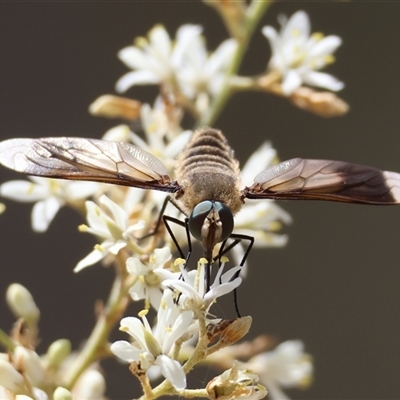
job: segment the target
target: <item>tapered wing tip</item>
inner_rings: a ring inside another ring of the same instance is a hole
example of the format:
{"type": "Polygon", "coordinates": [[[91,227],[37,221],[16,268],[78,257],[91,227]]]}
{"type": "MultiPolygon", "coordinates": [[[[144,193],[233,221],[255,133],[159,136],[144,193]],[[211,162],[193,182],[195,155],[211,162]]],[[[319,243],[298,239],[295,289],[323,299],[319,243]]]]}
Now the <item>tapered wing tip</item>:
{"type": "Polygon", "coordinates": [[[392,196],[394,203],[399,204],[400,204],[400,174],[395,172],[387,171],[383,171],[383,175],[385,179],[385,183],[388,188],[390,191],[390,195],[392,196]]]}
{"type": "Polygon", "coordinates": [[[26,155],[32,145],[33,139],[20,139],[10,139],[0,142],[0,164],[6,167],[14,170],[20,172],[26,172],[27,162],[26,155]]]}

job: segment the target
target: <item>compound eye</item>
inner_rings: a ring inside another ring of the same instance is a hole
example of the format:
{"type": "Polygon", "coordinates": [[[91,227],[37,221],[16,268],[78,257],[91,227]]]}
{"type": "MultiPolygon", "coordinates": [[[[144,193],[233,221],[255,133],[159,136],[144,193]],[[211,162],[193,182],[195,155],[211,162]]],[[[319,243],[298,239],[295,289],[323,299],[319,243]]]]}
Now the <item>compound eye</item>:
{"type": "Polygon", "coordinates": [[[194,236],[197,240],[202,241],[201,231],[205,220],[213,207],[213,202],[208,200],[201,202],[195,206],[190,215],[188,224],[190,233],[194,236]]]}
{"type": "Polygon", "coordinates": [[[223,241],[227,239],[231,235],[234,228],[234,220],[233,215],[229,207],[227,206],[223,203],[216,201],[215,204],[216,209],[218,212],[222,228],[222,232],[221,234],[220,241],[223,241]]]}

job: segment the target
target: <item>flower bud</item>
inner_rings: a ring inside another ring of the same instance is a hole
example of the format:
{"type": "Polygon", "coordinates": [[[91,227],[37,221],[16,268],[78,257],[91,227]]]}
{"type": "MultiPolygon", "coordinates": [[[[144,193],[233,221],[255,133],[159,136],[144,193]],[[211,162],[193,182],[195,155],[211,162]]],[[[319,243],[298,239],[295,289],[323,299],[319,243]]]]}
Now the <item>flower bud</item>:
{"type": "Polygon", "coordinates": [[[128,120],[132,120],[136,119],[140,116],[141,102],[131,99],[117,96],[109,95],[103,95],[96,99],[89,107],[89,111],[92,115],[105,117],[110,118],[122,118],[128,120]]]}
{"type": "Polygon", "coordinates": [[[323,117],[333,117],[345,115],[349,110],[349,105],[335,94],[331,92],[323,92],[315,91],[309,88],[304,87],[300,87],[289,96],[289,100],[295,105],[300,108],[323,117]]]}
{"type": "Polygon", "coordinates": [[[55,368],[59,366],[70,354],[71,350],[71,344],[69,340],[65,339],[59,339],[51,344],[48,349],[46,356],[48,363],[49,367],[55,368]]]}
{"type": "Polygon", "coordinates": [[[73,400],[73,397],[71,393],[66,389],[62,387],[57,387],[53,394],[53,399],[56,400],[73,400]]]}
{"type": "Polygon", "coordinates": [[[106,389],[106,385],[105,380],[102,374],[96,370],[92,369],[84,372],[78,381],[73,391],[74,397],[78,399],[95,400],[103,398],[106,389]]]}
{"type": "Polygon", "coordinates": [[[124,124],[122,124],[111,128],[103,135],[101,139],[103,140],[119,142],[130,142],[131,140],[131,133],[132,133],[128,125],[124,124]]]}
{"type": "Polygon", "coordinates": [[[14,283],[9,286],[6,293],[6,300],[10,309],[17,318],[22,318],[30,325],[36,325],[38,321],[40,316],[40,312],[38,308],[35,303],[33,298],[29,291],[23,286],[17,283],[14,283]]]}

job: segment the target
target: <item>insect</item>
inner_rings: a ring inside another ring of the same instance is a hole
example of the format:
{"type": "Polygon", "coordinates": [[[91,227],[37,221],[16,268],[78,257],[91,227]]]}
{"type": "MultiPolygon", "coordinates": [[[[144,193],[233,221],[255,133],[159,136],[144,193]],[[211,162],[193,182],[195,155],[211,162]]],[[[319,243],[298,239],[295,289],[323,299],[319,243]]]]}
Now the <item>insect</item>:
{"type": "MultiPolygon", "coordinates": [[[[149,153],[131,144],[91,139],[68,137],[29,139],[9,139],[0,143],[0,163],[9,168],[27,174],[55,178],[96,181],[173,193],[172,202],[187,216],[186,225],[191,234],[202,243],[206,259],[212,264],[214,247],[230,237],[236,237],[232,234],[234,227],[234,215],[240,210],[246,199],[325,200],[353,203],[376,204],[400,204],[400,174],[345,162],[296,158],[283,162],[261,172],[255,176],[253,186],[240,188],[240,172],[239,165],[225,137],[219,130],[204,128],[196,131],[178,158],[175,174],[176,180],[172,180],[162,162],[149,153]]],[[[250,238],[236,235],[237,241],[250,238]]],[[[251,240],[246,257],[252,244],[251,240]]]]}

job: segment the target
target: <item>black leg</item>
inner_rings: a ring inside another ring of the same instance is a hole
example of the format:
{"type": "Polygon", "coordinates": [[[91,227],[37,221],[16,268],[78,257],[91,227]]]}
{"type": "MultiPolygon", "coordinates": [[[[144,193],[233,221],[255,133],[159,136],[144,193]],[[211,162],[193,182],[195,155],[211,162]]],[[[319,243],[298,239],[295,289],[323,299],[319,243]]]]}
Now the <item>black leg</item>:
{"type": "Polygon", "coordinates": [[[186,261],[186,266],[192,252],[192,246],[190,234],[188,226],[188,220],[186,217],[184,222],[176,218],[170,216],[164,215],[163,216],[163,220],[166,228],[179,253],[181,258],[184,258],[186,261]],[[186,256],[186,258],[176,238],[170,225],[170,223],[172,223],[176,224],[185,228],[188,246],[188,252],[186,256]]]}
{"type": "Polygon", "coordinates": [[[160,228],[161,222],[163,219],[164,214],[167,206],[170,201],[173,205],[174,204],[171,199],[171,196],[167,196],[164,201],[161,209],[159,213],[155,227],[150,232],[143,236],[136,239],[141,240],[147,238],[156,234],[160,228]]]}
{"type": "MultiPolygon", "coordinates": [[[[248,245],[246,249],[245,253],[239,265],[241,268],[244,265],[254,243],[254,237],[246,235],[238,234],[231,234],[230,239],[234,240],[226,247],[226,241],[223,242],[221,246],[217,257],[219,261],[219,265],[221,266],[221,257],[228,252],[238,244],[243,241],[248,241],[248,245]]],[[[235,289],[233,294],[234,296],[234,304],[236,313],[239,318],[241,317],[238,306],[237,295],[237,290],[235,289]]],[[[241,269],[239,269],[236,274],[232,278],[232,280],[237,278],[239,276],[241,269]]]]}
{"type": "MultiPolygon", "coordinates": [[[[214,260],[215,262],[218,258],[218,260],[238,244],[243,241],[248,241],[249,243],[246,250],[244,255],[239,265],[239,266],[243,266],[249,254],[254,243],[254,237],[246,235],[238,234],[231,234],[229,239],[233,239],[233,242],[231,243],[226,247],[226,240],[223,242],[220,248],[218,255],[214,260]]],[[[236,278],[238,274],[234,277],[236,278]]]]}

